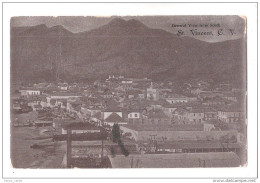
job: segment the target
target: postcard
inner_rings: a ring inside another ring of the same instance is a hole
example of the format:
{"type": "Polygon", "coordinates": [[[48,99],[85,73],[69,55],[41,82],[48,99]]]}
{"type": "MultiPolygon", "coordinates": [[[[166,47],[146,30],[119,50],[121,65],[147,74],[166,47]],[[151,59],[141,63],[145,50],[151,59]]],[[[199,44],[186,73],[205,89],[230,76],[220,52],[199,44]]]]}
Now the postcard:
{"type": "Polygon", "coordinates": [[[14,168],[155,168],[182,168],[233,167],[246,166],[247,162],[246,67],[246,17],[236,16],[122,16],[100,17],[60,16],[62,17],[12,17],[11,22],[11,160],[14,168]]]}

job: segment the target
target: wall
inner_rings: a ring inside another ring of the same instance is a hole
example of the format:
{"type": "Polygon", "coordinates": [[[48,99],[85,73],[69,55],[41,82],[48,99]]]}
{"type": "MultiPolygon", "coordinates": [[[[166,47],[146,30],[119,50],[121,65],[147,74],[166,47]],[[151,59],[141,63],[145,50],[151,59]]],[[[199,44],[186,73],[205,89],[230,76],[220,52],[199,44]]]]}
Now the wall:
{"type": "Polygon", "coordinates": [[[124,133],[128,132],[131,133],[133,138],[137,141],[147,141],[151,138],[150,135],[156,135],[156,139],[158,140],[162,140],[162,137],[167,137],[167,140],[177,141],[180,140],[220,140],[221,137],[226,135],[228,134],[232,136],[233,135],[237,136],[237,131],[137,131],[121,126],[120,129],[124,131],[124,133]]]}
{"type": "Polygon", "coordinates": [[[140,113],[136,112],[131,112],[133,113],[129,113],[128,116],[129,119],[136,119],[140,118],[140,113]]]}

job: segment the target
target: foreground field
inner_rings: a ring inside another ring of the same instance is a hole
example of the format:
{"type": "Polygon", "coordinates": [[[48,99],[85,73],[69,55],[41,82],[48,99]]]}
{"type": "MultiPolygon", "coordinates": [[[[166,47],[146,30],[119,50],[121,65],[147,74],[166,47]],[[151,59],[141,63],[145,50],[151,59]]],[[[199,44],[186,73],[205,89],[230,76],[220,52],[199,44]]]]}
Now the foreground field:
{"type": "Polygon", "coordinates": [[[50,139],[41,141],[37,140],[33,140],[33,138],[44,136],[46,135],[41,133],[42,129],[38,129],[34,127],[11,127],[11,156],[12,166],[15,168],[61,168],[62,159],[65,153],[65,145],[62,143],[53,143],[50,139]],[[36,143],[45,144],[40,148],[34,149],[30,147],[32,145],[36,143]]]}

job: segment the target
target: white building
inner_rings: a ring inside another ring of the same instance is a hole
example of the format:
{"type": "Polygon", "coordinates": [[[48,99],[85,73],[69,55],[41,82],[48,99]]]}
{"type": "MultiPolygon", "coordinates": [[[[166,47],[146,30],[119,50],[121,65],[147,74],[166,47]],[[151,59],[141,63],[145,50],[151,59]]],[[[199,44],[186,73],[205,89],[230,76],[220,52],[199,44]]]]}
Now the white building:
{"type": "Polygon", "coordinates": [[[20,92],[22,96],[28,96],[26,97],[30,96],[34,96],[41,95],[41,91],[38,89],[32,88],[29,88],[25,89],[20,89],[20,92]]]}

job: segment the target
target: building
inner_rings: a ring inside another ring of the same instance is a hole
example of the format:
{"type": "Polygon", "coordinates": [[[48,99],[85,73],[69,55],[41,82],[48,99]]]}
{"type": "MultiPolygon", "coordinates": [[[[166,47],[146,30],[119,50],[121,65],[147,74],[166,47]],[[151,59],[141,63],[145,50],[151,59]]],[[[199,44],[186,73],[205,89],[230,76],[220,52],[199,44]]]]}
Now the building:
{"type": "Polygon", "coordinates": [[[53,121],[39,120],[35,120],[34,123],[35,126],[38,127],[42,127],[53,126],[53,121]]]}
{"type": "Polygon", "coordinates": [[[125,112],[127,116],[128,125],[129,124],[140,124],[140,123],[142,120],[142,113],[137,110],[130,110],[132,111],[127,111],[125,112]]]}
{"type": "Polygon", "coordinates": [[[81,111],[83,114],[84,115],[87,117],[91,117],[97,113],[102,111],[101,110],[99,107],[91,106],[82,106],[81,109],[81,111]]]}
{"type": "Polygon", "coordinates": [[[217,117],[218,113],[216,109],[210,108],[205,108],[204,111],[204,121],[210,120],[213,119],[217,119],[217,117]]]}
{"type": "Polygon", "coordinates": [[[147,89],[147,100],[151,100],[155,101],[159,100],[159,89],[153,88],[153,83],[150,84],[152,85],[148,88],[147,89]]]}
{"type": "Polygon", "coordinates": [[[53,126],[55,129],[55,133],[60,134],[62,133],[62,128],[63,128],[67,125],[71,123],[80,123],[81,121],[70,118],[54,118],[53,121],[53,126]]]}
{"type": "Polygon", "coordinates": [[[110,126],[110,127],[114,125],[115,124],[124,125],[122,124],[127,124],[127,122],[125,122],[120,114],[119,114],[115,112],[111,113],[108,117],[104,118],[104,125],[106,126],[110,126]]]}
{"type": "Polygon", "coordinates": [[[204,98],[202,104],[204,105],[211,106],[222,105],[226,105],[231,103],[231,101],[227,99],[220,97],[215,97],[213,98],[204,98]]]}
{"type": "Polygon", "coordinates": [[[231,101],[236,102],[238,101],[236,95],[234,93],[230,92],[226,93],[225,93],[223,97],[223,98],[231,101]]]}
{"type": "Polygon", "coordinates": [[[34,108],[34,106],[39,106],[37,107],[42,106],[39,104],[41,104],[41,100],[42,100],[40,97],[36,96],[28,96],[28,98],[26,98],[27,104],[27,105],[31,107],[35,110],[35,109],[38,107],[34,108]]]}
{"type": "Polygon", "coordinates": [[[241,147],[238,143],[223,143],[219,141],[186,141],[182,142],[167,142],[157,143],[156,152],[165,153],[200,153],[219,152],[234,152],[236,153],[240,151],[241,147]]]}
{"type": "Polygon", "coordinates": [[[141,122],[141,124],[146,125],[170,125],[171,123],[171,117],[167,116],[163,111],[164,110],[158,109],[152,109],[145,113],[142,114],[143,118],[141,122]]]}
{"type": "Polygon", "coordinates": [[[12,110],[15,111],[22,111],[22,109],[28,107],[27,101],[25,99],[15,98],[17,99],[12,99],[12,110]]]}
{"type": "Polygon", "coordinates": [[[203,123],[205,115],[204,114],[204,109],[192,109],[177,108],[174,112],[173,116],[176,123],[183,124],[199,124],[203,123]]]}
{"type": "Polygon", "coordinates": [[[61,90],[67,91],[68,89],[68,83],[63,83],[58,86],[60,89],[61,90]]]}
{"type": "Polygon", "coordinates": [[[100,128],[96,127],[95,126],[90,124],[91,123],[75,122],[71,122],[73,123],[65,124],[62,126],[62,134],[67,134],[67,130],[70,129],[73,135],[74,134],[91,133],[98,133],[100,132],[100,128]]]}
{"type": "Polygon", "coordinates": [[[100,112],[95,113],[92,117],[91,115],[91,122],[95,122],[93,123],[97,124],[97,126],[102,126],[103,123],[102,118],[102,113],[100,112]]]}
{"type": "Polygon", "coordinates": [[[111,90],[107,88],[106,88],[101,95],[103,98],[113,98],[113,94],[111,90]]]}
{"type": "Polygon", "coordinates": [[[244,111],[243,113],[244,109],[243,108],[237,105],[234,105],[230,106],[226,106],[218,110],[218,114],[217,118],[221,121],[228,123],[238,123],[243,122],[243,121],[245,118],[244,111]]]}
{"type": "Polygon", "coordinates": [[[215,167],[240,167],[240,158],[233,152],[212,152],[210,153],[196,153],[162,154],[133,154],[129,156],[120,155],[114,156],[109,156],[110,161],[113,168],[183,168],[215,167]]]}
{"type": "Polygon", "coordinates": [[[141,117],[141,116],[140,112],[129,112],[127,116],[129,120],[134,119],[140,119],[141,117]]]}
{"type": "Polygon", "coordinates": [[[32,96],[37,96],[41,95],[41,90],[36,88],[30,87],[26,87],[28,88],[22,88],[19,90],[21,94],[21,96],[27,97],[32,96]]]}
{"type": "Polygon", "coordinates": [[[82,97],[82,95],[78,93],[62,92],[53,92],[55,93],[48,94],[47,99],[48,104],[50,101],[50,99],[65,99],[74,98],[78,98],[82,97]]]}
{"type": "Polygon", "coordinates": [[[132,134],[128,137],[136,141],[149,141],[151,138],[151,136],[155,136],[155,139],[159,141],[165,140],[173,141],[192,140],[196,141],[197,140],[212,141],[216,140],[220,140],[220,138],[226,135],[233,136],[237,136],[237,132],[236,130],[218,131],[204,131],[204,125],[202,124],[189,125],[187,124],[183,124],[181,125],[156,125],[158,126],[152,125],[124,125],[120,126],[120,130],[122,130],[124,134],[125,133],[132,134]]]}

